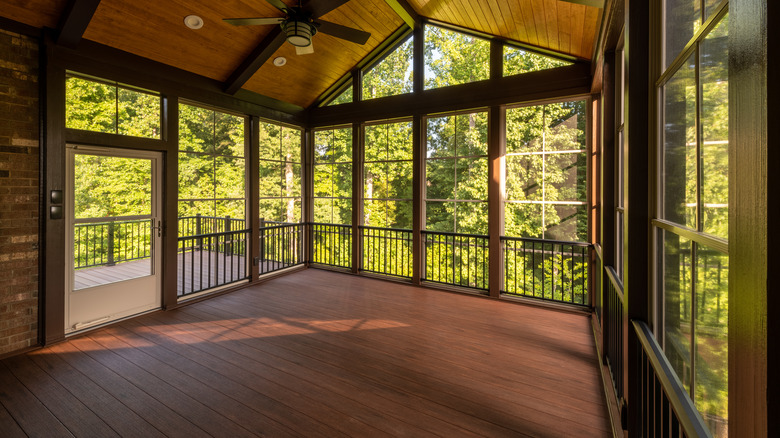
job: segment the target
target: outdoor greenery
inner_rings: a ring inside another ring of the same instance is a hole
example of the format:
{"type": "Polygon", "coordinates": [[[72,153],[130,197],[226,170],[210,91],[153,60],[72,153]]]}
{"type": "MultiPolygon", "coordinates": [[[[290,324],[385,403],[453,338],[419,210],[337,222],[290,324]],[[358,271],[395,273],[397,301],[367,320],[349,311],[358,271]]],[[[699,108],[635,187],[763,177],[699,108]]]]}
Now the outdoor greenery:
{"type": "Polygon", "coordinates": [[[392,52],[380,62],[371,69],[364,73],[362,80],[362,99],[365,100],[412,92],[413,85],[413,70],[412,66],[413,56],[413,38],[409,37],[392,52]]]}
{"type": "Polygon", "coordinates": [[[487,235],[488,231],[487,208],[487,112],[480,112],[432,118],[427,119],[427,150],[425,180],[426,226],[427,230],[487,235]]]}
{"type": "Polygon", "coordinates": [[[425,30],[424,56],[425,76],[425,89],[429,89],[474,82],[488,79],[490,75],[489,66],[489,59],[490,45],[488,41],[477,37],[434,26],[426,25],[425,30]]]}
{"type": "Polygon", "coordinates": [[[301,130],[290,128],[270,123],[260,123],[259,142],[260,147],[259,158],[259,217],[265,221],[296,223],[301,221],[302,187],[301,144],[301,130]]]}
{"type": "Polygon", "coordinates": [[[192,105],[180,104],[179,109],[179,218],[198,215],[217,217],[245,218],[245,153],[244,118],[192,105]]]}
{"type": "Polygon", "coordinates": [[[503,50],[504,52],[504,61],[503,76],[510,76],[530,72],[571,65],[573,63],[541,55],[525,50],[511,46],[505,45],[503,50]]]}
{"type": "Polygon", "coordinates": [[[587,179],[585,125],[586,121],[584,100],[513,108],[507,110],[506,121],[506,174],[505,235],[516,237],[530,237],[569,241],[587,241],[587,179]]]}
{"type": "Polygon", "coordinates": [[[66,80],[66,127],[76,129],[148,138],[160,138],[161,110],[161,99],[159,95],[118,86],[119,85],[69,75],[66,80]]]}

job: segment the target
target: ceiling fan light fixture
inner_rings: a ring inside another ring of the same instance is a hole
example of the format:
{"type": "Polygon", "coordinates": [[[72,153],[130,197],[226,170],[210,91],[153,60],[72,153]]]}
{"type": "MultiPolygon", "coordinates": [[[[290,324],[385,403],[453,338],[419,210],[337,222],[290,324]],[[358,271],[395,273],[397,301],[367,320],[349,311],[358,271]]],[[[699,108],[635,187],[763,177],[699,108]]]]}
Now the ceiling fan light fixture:
{"type": "Polygon", "coordinates": [[[311,38],[316,32],[316,28],[311,24],[306,22],[293,20],[289,20],[282,23],[282,27],[287,37],[287,41],[294,46],[299,47],[306,47],[311,45],[311,38]]]}

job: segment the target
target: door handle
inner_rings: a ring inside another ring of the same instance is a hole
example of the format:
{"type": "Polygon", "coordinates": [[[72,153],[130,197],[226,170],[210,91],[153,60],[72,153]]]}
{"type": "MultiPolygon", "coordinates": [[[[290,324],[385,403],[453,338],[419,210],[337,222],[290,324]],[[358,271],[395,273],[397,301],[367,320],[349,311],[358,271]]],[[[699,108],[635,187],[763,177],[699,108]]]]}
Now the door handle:
{"type": "Polygon", "coordinates": [[[157,230],[157,233],[158,237],[161,237],[161,231],[162,229],[160,220],[157,220],[157,226],[151,226],[152,230],[157,230]]]}

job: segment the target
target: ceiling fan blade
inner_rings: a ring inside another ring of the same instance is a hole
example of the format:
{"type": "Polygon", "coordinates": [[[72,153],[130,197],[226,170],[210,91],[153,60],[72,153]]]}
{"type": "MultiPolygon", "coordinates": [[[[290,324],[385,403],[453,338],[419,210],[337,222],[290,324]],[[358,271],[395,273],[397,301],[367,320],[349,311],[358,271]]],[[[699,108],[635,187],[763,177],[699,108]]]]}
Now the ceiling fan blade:
{"type": "Polygon", "coordinates": [[[286,4],[285,4],[280,0],[266,0],[268,3],[280,10],[286,13],[288,8],[286,4]]]}
{"type": "Polygon", "coordinates": [[[235,26],[254,25],[265,25],[278,24],[285,20],[284,18],[276,17],[274,18],[226,18],[222,20],[226,22],[231,24],[235,26]]]}
{"type": "Polygon", "coordinates": [[[302,7],[303,11],[308,11],[311,15],[312,18],[317,18],[324,15],[340,6],[349,0],[307,0],[302,7]]]}
{"type": "Polygon", "coordinates": [[[337,24],[321,20],[317,22],[318,26],[317,30],[320,32],[362,45],[367,42],[371,35],[370,33],[360,30],[337,24]]]}
{"type": "Polygon", "coordinates": [[[304,47],[296,46],[295,48],[297,56],[298,55],[303,55],[310,54],[314,53],[313,43],[312,43],[308,46],[304,47]]]}

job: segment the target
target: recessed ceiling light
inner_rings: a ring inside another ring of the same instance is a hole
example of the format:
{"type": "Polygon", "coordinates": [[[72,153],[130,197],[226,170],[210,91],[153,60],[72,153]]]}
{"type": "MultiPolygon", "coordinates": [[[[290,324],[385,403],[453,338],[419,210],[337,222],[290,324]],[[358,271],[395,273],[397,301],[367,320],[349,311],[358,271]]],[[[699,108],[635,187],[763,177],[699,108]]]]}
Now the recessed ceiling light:
{"type": "Polygon", "coordinates": [[[285,57],[280,57],[282,56],[274,58],[273,63],[275,66],[280,67],[285,65],[287,61],[285,57]]]}
{"type": "Polygon", "coordinates": [[[184,18],[184,22],[187,27],[191,29],[195,29],[196,30],[202,28],[204,24],[204,22],[202,18],[196,15],[189,15],[184,18]]]}

